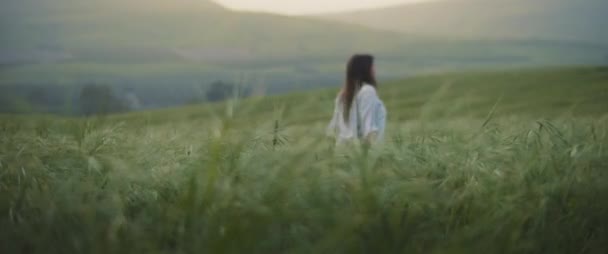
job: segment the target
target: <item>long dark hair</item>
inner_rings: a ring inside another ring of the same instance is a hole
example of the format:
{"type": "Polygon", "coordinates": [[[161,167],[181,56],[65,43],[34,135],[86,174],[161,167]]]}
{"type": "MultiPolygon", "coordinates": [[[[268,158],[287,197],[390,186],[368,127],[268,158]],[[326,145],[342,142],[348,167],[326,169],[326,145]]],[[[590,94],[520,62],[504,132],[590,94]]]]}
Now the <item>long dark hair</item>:
{"type": "Polygon", "coordinates": [[[346,73],[346,80],[342,90],[341,97],[344,108],[344,120],[348,122],[350,114],[350,110],[352,106],[354,98],[359,89],[365,84],[368,84],[377,87],[377,83],[373,74],[372,69],[374,62],[374,58],[372,55],[362,54],[358,54],[352,56],[348,62],[346,73]]]}

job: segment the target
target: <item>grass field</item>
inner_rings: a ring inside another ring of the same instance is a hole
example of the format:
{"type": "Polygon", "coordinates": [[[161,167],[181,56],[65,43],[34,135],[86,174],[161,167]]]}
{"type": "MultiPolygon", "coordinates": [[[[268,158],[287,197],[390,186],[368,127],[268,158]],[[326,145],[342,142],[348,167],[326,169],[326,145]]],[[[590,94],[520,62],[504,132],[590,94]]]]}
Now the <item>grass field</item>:
{"type": "Polygon", "coordinates": [[[608,69],[591,67],[429,75],[382,84],[379,91],[387,106],[389,115],[386,144],[367,153],[357,150],[335,150],[323,134],[331,112],[336,89],[189,107],[80,119],[40,116],[0,116],[0,252],[5,253],[605,253],[608,249],[608,119],[608,69]]]}

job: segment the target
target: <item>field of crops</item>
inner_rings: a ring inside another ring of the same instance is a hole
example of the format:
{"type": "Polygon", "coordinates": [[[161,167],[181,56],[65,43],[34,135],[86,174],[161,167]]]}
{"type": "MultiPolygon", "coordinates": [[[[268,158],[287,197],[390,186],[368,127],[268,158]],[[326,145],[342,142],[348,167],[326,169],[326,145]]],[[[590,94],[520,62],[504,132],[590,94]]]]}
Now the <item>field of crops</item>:
{"type": "Polygon", "coordinates": [[[390,112],[386,143],[370,151],[334,149],[324,133],[337,89],[171,109],[80,119],[45,116],[0,116],[0,253],[608,253],[608,68],[570,68],[434,75],[381,84],[379,91],[390,112]]]}

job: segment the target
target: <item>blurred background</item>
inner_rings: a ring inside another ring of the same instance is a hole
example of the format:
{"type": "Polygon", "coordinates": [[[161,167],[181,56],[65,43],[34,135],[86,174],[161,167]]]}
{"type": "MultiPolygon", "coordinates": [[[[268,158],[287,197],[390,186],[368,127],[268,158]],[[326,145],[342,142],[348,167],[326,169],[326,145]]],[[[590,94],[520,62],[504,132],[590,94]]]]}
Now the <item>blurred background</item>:
{"type": "Polygon", "coordinates": [[[0,9],[0,113],[51,113],[69,115],[84,115],[142,110],[216,101],[232,96],[258,96],[327,87],[339,87],[343,79],[346,59],[354,53],[362,52],[376,54],[379,81],[386,81],[431,73],[476,70],[514,69],[532,67],[595,66],[608,65],[608,1],[601,0],[352,0],[30,0],[3,0],[0,9]]]}
{"type": "Polygon", "coordinates": [[[0,0],[0,253],[254,253],[411,253],[499,253],[608,254],[608,79],[608,0],[137,0],[0,0]],[[379,94],[388,112],[385,141],[369,150],[354,146],[335,147],[335,140],[326,136],[337,93],[344,81],[347,60],[355,53],[375,54],[379,94]]]}

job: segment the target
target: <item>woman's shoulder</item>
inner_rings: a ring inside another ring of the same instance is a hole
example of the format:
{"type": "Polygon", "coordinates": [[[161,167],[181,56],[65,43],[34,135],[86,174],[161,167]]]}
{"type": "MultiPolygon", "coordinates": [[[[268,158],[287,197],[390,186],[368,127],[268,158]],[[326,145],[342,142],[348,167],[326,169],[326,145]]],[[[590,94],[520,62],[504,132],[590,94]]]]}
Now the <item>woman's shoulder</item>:
{"type": "Polygon", "coordinates": [[[369,84],[364,84],[361,88],[359,92],[359,95],[362,96],[377,96],[377,92],[375,87],[369,84]]]}

